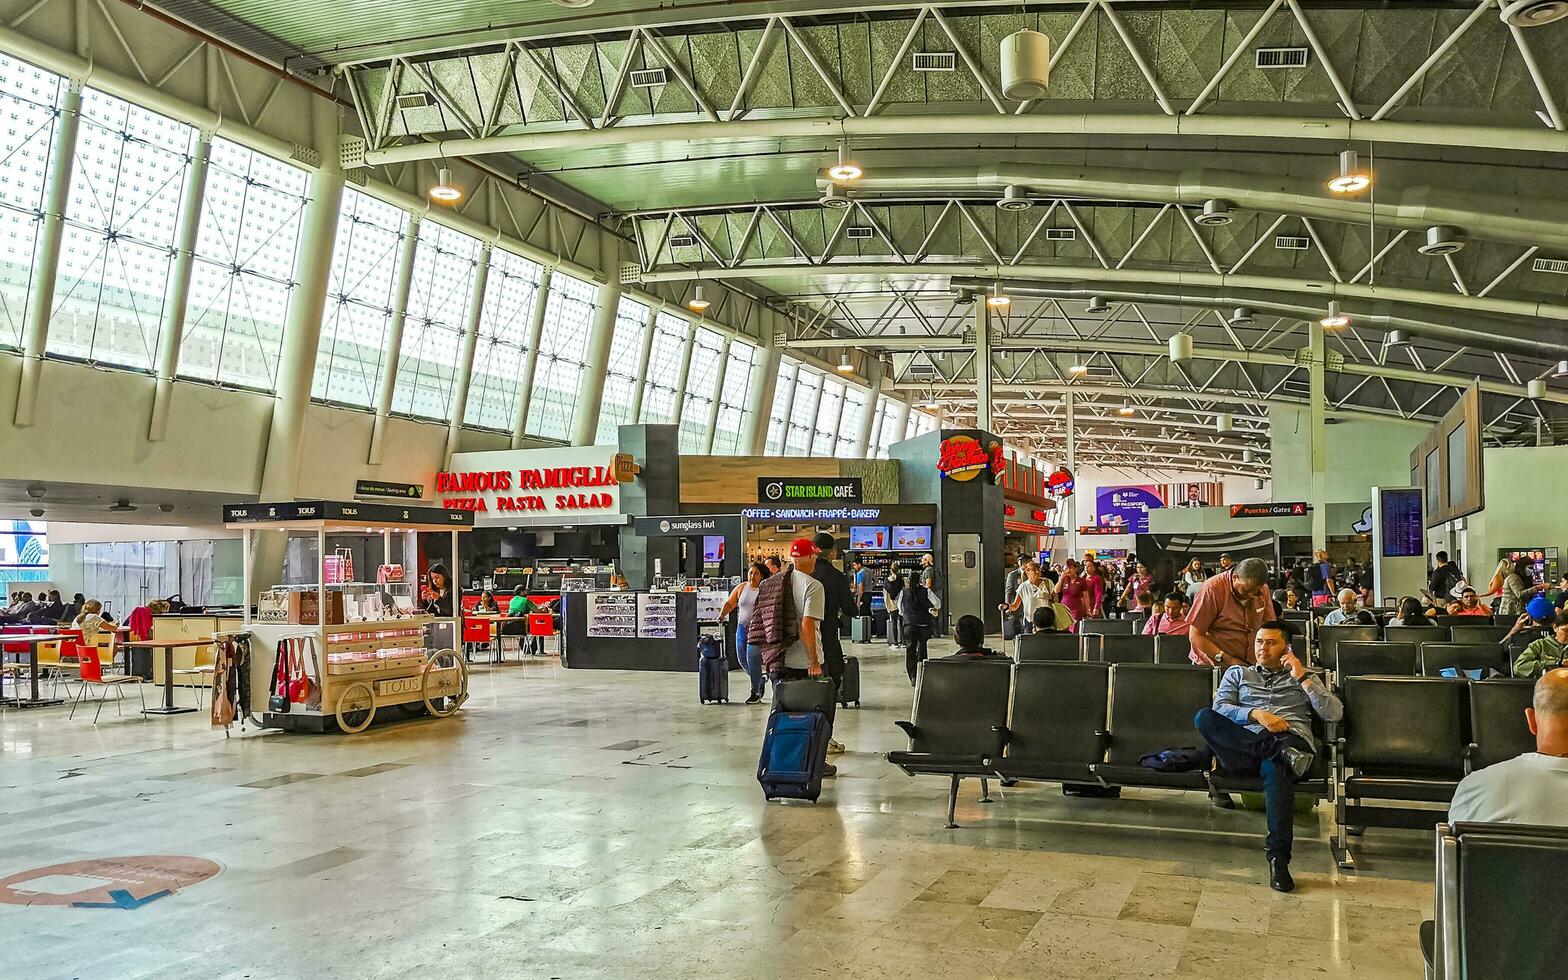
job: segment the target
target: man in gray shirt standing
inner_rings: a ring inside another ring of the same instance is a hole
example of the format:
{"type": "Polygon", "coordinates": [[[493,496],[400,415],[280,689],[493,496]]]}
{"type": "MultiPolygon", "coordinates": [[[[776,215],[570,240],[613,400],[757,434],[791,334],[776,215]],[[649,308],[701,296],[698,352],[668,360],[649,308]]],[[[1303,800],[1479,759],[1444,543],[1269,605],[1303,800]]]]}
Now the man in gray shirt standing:
{"type": "MultiPolygon", "coordinates": [[[[1312,715],[1332,723],[1342,718],[1343,704],[1289,649],[1291,626],[1283,621],[1270,620],[1259,625],[1254,641],[1255,665],[1235,665],[1225,670],[1211,707],[1199,711],[1193,723],[1215,756],[1220,770],[1235,776],[1263,778],[1268,831],[1265,844],[1271,888],[1286,893],[1295,887],[1289,871],[1293,835],[1294,781],[1310,770],[1318,748],[1312,732],[1312,715]]],[[[1216,805],[1234,807],[1228,795],[1215,796],[1216,805]]]]}

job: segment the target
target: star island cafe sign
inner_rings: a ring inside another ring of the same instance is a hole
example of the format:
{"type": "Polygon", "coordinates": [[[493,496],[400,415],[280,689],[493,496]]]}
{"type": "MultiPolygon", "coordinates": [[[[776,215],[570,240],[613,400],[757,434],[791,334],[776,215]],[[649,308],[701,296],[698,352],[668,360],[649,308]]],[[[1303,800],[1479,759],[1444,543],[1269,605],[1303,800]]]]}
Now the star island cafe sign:
{"type": "Polygon", "coordinates": [[[613,445],[458,453],[453,456],[450,470],[437,473],[434,480],[435,495],[444,509],[474,511],[476,525],[533,525],[620,522],[620,483],[633,479],[640,470],[629,454],[618,453],[613,445]]]}

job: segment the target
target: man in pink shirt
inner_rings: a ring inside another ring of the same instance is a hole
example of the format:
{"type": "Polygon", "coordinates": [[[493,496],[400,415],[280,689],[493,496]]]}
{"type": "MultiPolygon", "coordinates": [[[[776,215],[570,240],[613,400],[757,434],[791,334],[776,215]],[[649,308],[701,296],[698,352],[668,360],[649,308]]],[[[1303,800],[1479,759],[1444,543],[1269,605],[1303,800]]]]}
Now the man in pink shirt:
{"type": "Polygon", "coordinates": [[[1165,596],[1161,610],[1147,620],[1142,631],[1143,635],[1187,635],[1190,627],[1187,617],[1187,600],[1185,594],[1173,590],[1165,596]]]}
{"type": "Polygon", "coordinates": [[[1227,571],[1207,579],[1200,587],[1187,617],[1193,662],[1205,666],[1219,665],[1224,667],[1253,664],[1254,637],[1261,623],[1277,618],[1267,586],[1268,568],[1261,558],[1247,558],[1227,571]]]}

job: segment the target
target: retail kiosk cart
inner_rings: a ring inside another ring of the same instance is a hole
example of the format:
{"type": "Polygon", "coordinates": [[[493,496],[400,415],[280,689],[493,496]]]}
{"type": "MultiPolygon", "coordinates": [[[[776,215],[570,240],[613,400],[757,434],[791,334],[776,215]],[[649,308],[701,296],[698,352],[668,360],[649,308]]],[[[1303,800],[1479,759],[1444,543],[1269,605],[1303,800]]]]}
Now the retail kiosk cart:
{"type": "Polygon", "coordinates": [[[467,667],[457,651],[460,635],[457,617],[426,615],[415,562],[419,532],[450,532],[452,609],[461,612],[457,534],[473,528],[473,513],[389,504],[322,501],[225,505],[224,525],[242,532],[245,595],[252,596],[252,557],[259,532],[283,532],[287,547],[314,553],[314,581],[264,590],[245,614],[244,627],[250,638],[251,709],[267,728],[301,731],[365,731],[383,709],[397,707],[404,716],[454,714],[467,698],[467,667]],[[329,550],[329,536],[381,536],[383,562],[377,570],[355,570],[342,553],[329,550]],[[279,712],[269,705],[280,649],[295,675],[303,671],[311,695],[279,712]]]}

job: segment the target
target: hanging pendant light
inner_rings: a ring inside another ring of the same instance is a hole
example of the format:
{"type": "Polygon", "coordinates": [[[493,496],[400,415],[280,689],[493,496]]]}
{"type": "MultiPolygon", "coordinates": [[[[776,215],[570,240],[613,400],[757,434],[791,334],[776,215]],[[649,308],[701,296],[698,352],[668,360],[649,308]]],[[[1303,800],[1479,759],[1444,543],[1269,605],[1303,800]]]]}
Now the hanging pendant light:
{"type": "Polygon", "coordinates": [[[1321,326],[1326,329],[1342,329],[1349,326],[1352,321],[1350,316],[1342,311],[1337,301],[1330,301],[1327,312],[1319,321],[1321,326]]]}
{"type": "Polygon", "coordinates": [[[431,201],[441,204],[448,205],[457,203],[463,199],[464,190],[453,181],[451,170],[447,167],[443,166],[438,169],[436,182],[427,189],[427,195],[431,201]]]}
{"type": "Polygon", "coordinates": [[[1010,306],[1011,298],[1004,291],[1001,284],[997,281],[988,293],[985,300],[987,306],[994,309],[1004,309],[1010,306]]]}
{"type": "Polygon", "coordinates": [[[707,310],[711,305],[711,301],[705,297],[703,285],[699,282],[695,287],[693,295],[687,302],[687,308],[695,312],[701,313],[707,310]]]}
{"type": "Polygon", "coordinates": [[[1348,149],[1341,152],[1339,156],[1339,174],[1328,181],[1327,187],[1332,192],[1338,194],[1354,194],[1362,192],[1371,186],[1372,178],[1370,174],[1360,169],[1356,150],[1348,149]]]}
{"type": "Polygon", "coordinates": [[[827,174],[830,179],[841,183],[854,181],[863,176],[863,168],[858,164],[848,159],[847,146],[844,142],[840,142],[838,148],[838,155],[837,162],[828,168],[827,174]]]}

